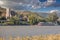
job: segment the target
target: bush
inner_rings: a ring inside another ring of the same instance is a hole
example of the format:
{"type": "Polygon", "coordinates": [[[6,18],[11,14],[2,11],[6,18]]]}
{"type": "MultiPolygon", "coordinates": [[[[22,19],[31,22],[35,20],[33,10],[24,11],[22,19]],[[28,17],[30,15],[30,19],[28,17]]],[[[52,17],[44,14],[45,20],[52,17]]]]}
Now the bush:
{"type": "Polygon", "coordinates": [[[11,21],[6,23],[9,25],[13,25],[15,23],[11,21]]]}

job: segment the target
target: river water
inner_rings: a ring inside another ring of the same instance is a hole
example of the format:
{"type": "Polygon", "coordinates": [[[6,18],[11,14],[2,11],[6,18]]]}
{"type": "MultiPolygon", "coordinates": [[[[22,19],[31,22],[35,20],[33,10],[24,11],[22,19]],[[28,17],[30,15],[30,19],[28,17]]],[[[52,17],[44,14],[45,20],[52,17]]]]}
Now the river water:
{"type": "Polygon", "coordinates": [[[44,34],[42,35],[47,34],[60,34],[60,26],[0,26],[0,37],[7,37],[11,36],[15,37],[18,36],[22,37],[23,36],[30,36],[39,35],[44,34]]]}

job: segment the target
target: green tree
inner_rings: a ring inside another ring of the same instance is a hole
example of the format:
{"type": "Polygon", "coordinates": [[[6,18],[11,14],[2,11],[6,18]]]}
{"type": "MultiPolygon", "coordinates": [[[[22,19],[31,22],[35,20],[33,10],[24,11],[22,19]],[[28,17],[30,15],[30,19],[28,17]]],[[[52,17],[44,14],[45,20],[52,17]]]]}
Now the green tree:
{"type": "Polygon", "coordinates": [[[9,24],[10,22],[15,24],[19,24],[18,20],[19,22],[19,17],[15,16],[13,16],[8,20],[10,21],[9,24]]]}
{"type": "Polygon", "coordinates": [[[40,22],[40,19],[39,18],[41,17],[35,14],[32,14],[28,16],[29,22],[31,25],[38,24],[36,23],[40,22]]]}
{"type": "Polygon", "coordinates": [[[50,13],[48,17],[46,19],[48,20],[46,21],[53,22],[57,21],[58,17],[56,13],[54,12],[55,13],[50,13]]]}

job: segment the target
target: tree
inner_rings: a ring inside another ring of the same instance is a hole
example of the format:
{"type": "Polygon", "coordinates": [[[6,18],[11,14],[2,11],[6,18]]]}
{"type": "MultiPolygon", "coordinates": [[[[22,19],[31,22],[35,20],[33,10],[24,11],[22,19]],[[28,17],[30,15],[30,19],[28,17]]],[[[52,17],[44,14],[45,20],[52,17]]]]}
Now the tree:
{"type": "Polygon", "coordinates": [[[28,16],[29,22],[31,25],[39,24],[37,23],[41,21],[40,20],[41,17],[35,14],[32,14],[28,16]]]}
{"type": "Polygon", "coordinates": [[[10,21],[9,24],[19,24],[19,17],[15,16],[13,16],[8,20],[10,21]]]}
{"type": "Polygon", "coordinates": [[[47,19],[47,21],[52,22],[53,22],[57,21],[58,17],[56,13],[54,12],[52,13],[50,13],[47,19]]]}

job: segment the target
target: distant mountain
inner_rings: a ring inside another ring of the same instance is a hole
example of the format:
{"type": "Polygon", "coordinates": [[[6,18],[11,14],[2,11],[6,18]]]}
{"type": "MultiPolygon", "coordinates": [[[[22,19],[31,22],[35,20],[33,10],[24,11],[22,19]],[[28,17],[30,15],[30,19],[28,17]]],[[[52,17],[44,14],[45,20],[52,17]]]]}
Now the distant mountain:
{"type": "Polygon", "coordinates": [[[18,13],[22,14],[26,15],[24,14],[29,14],[34,13],[38,15],[43,17],[47,17],[48,15],[48,13],[44,13],[40,12],[40,13],[28,11],[18,11],[18,13]]]}
{"type": "Polygon", "coordinates": [[[50,12],[46,13],[42,12],[37,13],[37,12],[25,11],[18,11],[18,13],[21,13],[25,15],[25,14],[29,14],[34,13],[46,18],[49,14],[51,12],[51,13],[56,12],[58,17],[60,17],[60,12],[54,11],[56,10],[51,10],[50,12]]]}
{"type": "Polygon", "coordinates": [[[46,18],[49,14],[49,13],[53,13],[53,12],[57,13],[57,16],[60,17],[60,11],[58,10],[51,10],[51,11],[47,13],[42,13],[44,12],[36,13],[39,14],[41,16],[46,18]]]}
{"type": "Polygon", "coordinates": [[[39,14],[41,16],[46,18],[48,15],[48,13],[36,13],[39,14]]]}

